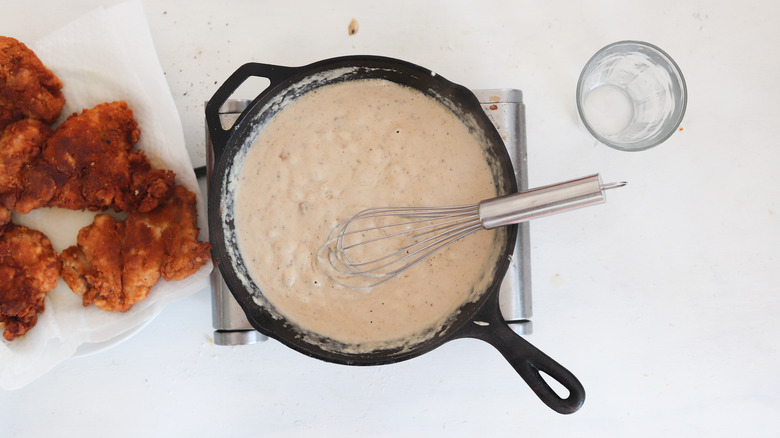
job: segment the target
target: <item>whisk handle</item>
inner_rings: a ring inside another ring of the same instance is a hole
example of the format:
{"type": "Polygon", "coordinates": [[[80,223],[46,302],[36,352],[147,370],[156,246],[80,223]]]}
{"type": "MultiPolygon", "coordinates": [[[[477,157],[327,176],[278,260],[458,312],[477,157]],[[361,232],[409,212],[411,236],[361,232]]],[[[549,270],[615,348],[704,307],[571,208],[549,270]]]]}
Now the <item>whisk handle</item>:
{"type": "Polygon", "coordinates": [[[564,212],[605,202],[605,190],[622,186],[626,183],[619,183],[603,185],[599,173],[590,176],[512,194],[483,201],[479,205],[479,216],[484,228],[489,229],[515,224],[542,217],[564,212]]]}

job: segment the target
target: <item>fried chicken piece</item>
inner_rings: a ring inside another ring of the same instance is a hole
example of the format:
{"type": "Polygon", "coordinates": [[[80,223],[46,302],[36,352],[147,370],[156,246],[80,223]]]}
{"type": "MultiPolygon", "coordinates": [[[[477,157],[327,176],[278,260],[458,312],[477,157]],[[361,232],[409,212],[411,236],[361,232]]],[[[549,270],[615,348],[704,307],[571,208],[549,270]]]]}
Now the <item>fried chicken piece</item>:
{"type": "Polygon", "coordinates": [[[39,121],[31,119],[24,119],[8,125],[4,130],[0,131],[0,193],[5,193],[22,188],[24,184],[21,178],[23,169],[31,164],[40,154],[42,148],[46,141],[50,137],[52,132],[49,126],[39,121]]]}
{"type": "Polygon", "coordinates": [[[59,116],[65,103],[65,99],[61,91],[63,83],[47,68],[43,64],[32,50],[22,43],[13,38],[0,36],[0,130],[10,123],[25,118],[30,118],[42,121],[48,124],[53,123],[59,116]]]}
{"type": "Polygon", "coordinates": [[[15,206],[18,195],[26,185],[24,175],[40,154],[42,148],[46,141],[50,137],[52,132],[49,126],[39,121],[31,119],[24,119],[8,125],[4,130],[0,131],[0,227],[10,220],[11,211],[15,206]]]}
{"type": "Polygon", "coordinates": [[[62,263],[62,274],[63,278],[75,293],[83,296],[83,302],[85,306],[93,302],[99,307],[125,310],[129,309],[132,303],[126,303],[122,294],[122,272],[123,264],[122,249],[120,243],[124,234],[124,223],[104,214],[96,215],[92,224],[80,230],[77,237],[78,246],[72,246],[63,251],[60,256],[62,263]]]}
{"type": "Polygon", "coordinates": [[[44,301],[46,294],[55,287],[60,276],[60,262],[48,238],[39,231],[13,224],[9,224],[0,238],[0,323],[5,323],[4,338],[10,341],[24,334],[37,323],[38,314],[44,311],[44,301]]]}
{"type": "MultiPolygon", "coordinates": [[[[124,256],[124,262],[122,279],[124,295],[133,302],[137,302],[146,298],[152,286],[157,283],[161,275],[161,269],[165,260],[168,256],[162,236],[162,230],[154,224],[150,223],[143,218],[151,213],[130,215],[125,222],[125,235],[122,244],[122,252],[124,256]]],[[[165,205],[157,210],[170,210],[165,205]]]]}
{"type": "Polygon", "coordinates": [[[162,277],[169,281],[183,279],[194,273],[207,262],[210,256],[210,243],[198,241],[197,215],[195,194],[181,186],[176,186],[171,197],[162,205],[149,213],[131,213],[123,223],[105,215],[98,215],[92,224],[80,230],[76,245],[62,252],[63,277],[72,290],[83,297],[83,303],[86,307],[91,303],[104,310],[123,312],[129,310],[133,304],[146,298],[152,286],[162,277]]]}
{"type": "Polygon", "coordinates": [[[152,210],[168,198],[174,185],[175,174],[169,170],[153,169],[143,152],[132,148],[139,138],[140,132],[132,111],[123,100],[98,105],[79,114],[74,114],[59,125],[47,142],[41,153],[40,160],[25,175],[28,185],[20,195],[15,208],[17,212],[25,214],[33,209],[48,206],[77,210],[101,211],[111,207],[114,211],[147,212],[152,210]]]}
{"type": "MultiPolygon", "coordinates": [[[[161,238],[165,252],[161,268],[161,274],[166,281],[175,281],[184,279],[198,271],[210,258],[210,243],[198,241],[199,228],[197,222],[196,195],[182,186],[176,186],[172,195],[162,207],[145,214],[130,214],[126,221],[128,228],[137,223],[145,224],[153,229],[161,238]]],[[[140,246],[145,243],[140,240],[132,246],[140,246]]]]}

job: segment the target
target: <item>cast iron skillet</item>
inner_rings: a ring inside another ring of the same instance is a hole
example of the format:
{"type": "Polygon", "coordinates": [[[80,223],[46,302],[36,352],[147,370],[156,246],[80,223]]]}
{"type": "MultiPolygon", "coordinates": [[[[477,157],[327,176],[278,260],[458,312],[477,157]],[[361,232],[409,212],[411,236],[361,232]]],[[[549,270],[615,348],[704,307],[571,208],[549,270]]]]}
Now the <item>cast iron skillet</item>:
{"type": "Polygon", "coordinates": [[[490,287],[474,302],[463,305],[433,337],[409,347],[374,351],[358,354],[349,352],[344,345],[316,334],[305,332],[273,311],[272,306],[263,300],[262,292],[250,278],[239,253],[235,250],[235,239],[232,212],[232,190],[226,176],[230,173],[237,155],[252,143],[259,129],[283,107],[305,92],[327,84],[360,79],[381,78],[411,87],[437,99],[452,110],[474,130],[482,131],[489,144],[490,152],[499,164],[496,177],[507,192],[515,192],[517,187],[510,160],[500,136],[481,108],[475,96],[467,89],[451,82],[422,67],[395,59],[371,56],[350,56],[325,60],[301,67],[286,67],[255,63],[244,64],[220,87],[206,106],[206,120],[213,145],[214,163],[208,197],[208,218],[213,257],[226,283],[255,329],[308,356],[335,363],[351,365],[374,365],[394,363],[421,355],[450,340],[461,338],[476,338],[490,343],[504,356],[542,401],[558,413],[574,413],[584,402],[584,388],[573,374],[512,331],[500,313],[498,295],[501,282],[507,270],[517,232],[517,226],[506,228],[506,238],[502,239],[501,258],[490,287]],[[260,77],[269,79],[271,84],[256,97],[231,128],[223,129],[218,110],[241,84],[251,77],[260,77]],[[543,380],[542,373],[556,380],[570,392],[565,399],[561,397],[543,380]]]}

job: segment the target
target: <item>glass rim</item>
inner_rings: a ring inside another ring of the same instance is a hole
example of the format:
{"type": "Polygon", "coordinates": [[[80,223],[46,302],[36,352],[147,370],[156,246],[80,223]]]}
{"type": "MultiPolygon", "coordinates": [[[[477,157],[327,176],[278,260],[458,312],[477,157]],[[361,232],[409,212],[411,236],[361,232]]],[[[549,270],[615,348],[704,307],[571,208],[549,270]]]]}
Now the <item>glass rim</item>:
{"type": "Polygon", "coordinates": [[[655,45],[644,41],[636,40],[621,40],[607,45],[596,51],[585,64],[580,74],[577,82],[576,97],[577,110],[581,121],[588,131],[600,142],[608,146],[618,150],[631,152],[647,150],[664,142],[676,132],[683,119],[687,109],[688,92],[686,82],[681,69],[671,56],[662,49],[655,45]],[[660,54],[669,64],[671,68],[679,79],[679,83],[681,91],[681,108],[677,119],[667,132],[648,144],[637,148],[630,147],[630,143],[622,143],[610,141],[594,131],[586,120],[582,108],[582,85],[585,74],[591,64],[602,54],[606,51],[619,46],[637,46],[650,49],[660,54]]]}

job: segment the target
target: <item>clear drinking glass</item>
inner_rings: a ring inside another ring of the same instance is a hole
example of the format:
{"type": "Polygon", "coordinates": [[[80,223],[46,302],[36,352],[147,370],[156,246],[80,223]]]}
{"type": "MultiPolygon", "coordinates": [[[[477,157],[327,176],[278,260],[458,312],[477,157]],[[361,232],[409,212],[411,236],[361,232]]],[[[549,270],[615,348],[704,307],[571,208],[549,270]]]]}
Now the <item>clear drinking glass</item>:
{"type": "Polygon", "coordinates": [[[622,41],[608,45],[597,52],[586,64],[579,78],[576,95],[578,112],[586,128],[601,142],[616,149],[626,151],[638,151],[647,149],[662,143],[676,131],[683,118],[687,102],[687,91],[685,81],[679,68],[672,58],[656,46],[641,41],[622,41]]]}

